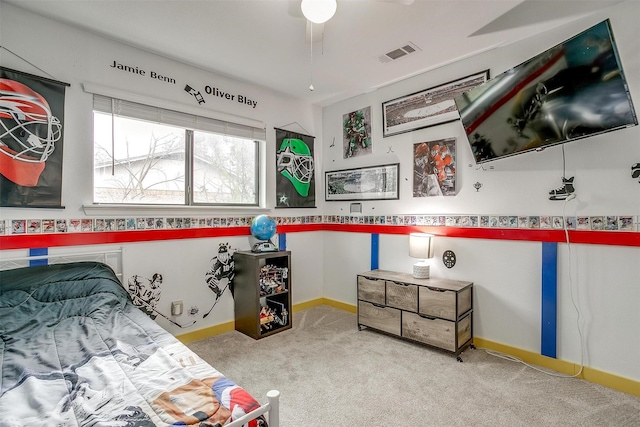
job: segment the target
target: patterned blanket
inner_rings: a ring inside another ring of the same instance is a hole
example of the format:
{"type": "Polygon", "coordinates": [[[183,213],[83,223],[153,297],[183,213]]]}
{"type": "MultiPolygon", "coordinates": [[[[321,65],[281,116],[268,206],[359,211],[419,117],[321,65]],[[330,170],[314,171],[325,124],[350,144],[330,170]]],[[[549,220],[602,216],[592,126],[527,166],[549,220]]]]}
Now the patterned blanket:
{"type": "MultiPolygon", "coordinates": [[[[96,262],[77,263],[23,268],[0,272],[0,415],[0,426],[156,426],[179,425],[220,426],[257,408],[260,404],[243,389],[217,371],[135,307],[110,267],[96,262]]],[[[250,422],[250,426],[266,425],[264,418],[250,422]]]]}

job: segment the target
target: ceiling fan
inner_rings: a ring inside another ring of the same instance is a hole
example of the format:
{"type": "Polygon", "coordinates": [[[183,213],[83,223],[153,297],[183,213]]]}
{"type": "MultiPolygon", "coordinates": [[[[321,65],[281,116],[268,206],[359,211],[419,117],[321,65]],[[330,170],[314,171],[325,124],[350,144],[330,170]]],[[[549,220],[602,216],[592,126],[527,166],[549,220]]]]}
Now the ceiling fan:
{"type": "MultiPolygon", "coordinates": [[[[302,17],[307,19],[306,38],[307,44],[322,41],[324,30],[324,24],[333,17],[337,10],[337,0],[300,0],[299,5],[298,2],[291,2],[292,6],[297,9],[293,14],[299,16],[302,11],[302,17]]],[[[407,5],[411,5],[416,0],[370,0],[407,5]]]]}
{"type": "MultiPolygon", "coordinates": [[[[323,42],[324,34],[324,24],[333,17],[337,9],[337,0],[300,0],[300,5],[295,14],[299,16],[300,11],[306,20],[306,42],[311,45],[311,62],[313,62],[313,44],[316,42],[323,42]]],[[[371,0],[374,1],[380,1],[408,5],[412,4],[415,0],[371,0]]],[[[314,91],[313,80],[313,71],[311,71],[311,83],[309,87],[309,91],[314,91]]]]}
{"type": "Polygon", "coordinates": [[[336,11],[337,7],[337,0],[301,0],[301,11],[307,20],[317,24],[322,24],[332,18],[336,11]]]}
{"type": "MultiPolygon", "coordinates": [[[[301,9],[304,16],[310,21],[317,24],[321,24],[332,18],[336,11],[337,7],[337,0],[301,0],[301,9]]],[[[378,0],[387,2],[407,5],[411,4],[416,0],[378,0]]]]}

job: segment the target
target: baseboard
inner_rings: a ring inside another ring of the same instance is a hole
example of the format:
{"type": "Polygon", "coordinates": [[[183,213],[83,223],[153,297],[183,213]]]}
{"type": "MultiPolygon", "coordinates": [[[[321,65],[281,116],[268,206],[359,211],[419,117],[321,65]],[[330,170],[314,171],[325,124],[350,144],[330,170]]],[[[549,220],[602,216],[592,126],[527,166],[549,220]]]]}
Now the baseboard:
{"type": "Polygon", "coordinates": [[[319,298],[311,300],[305,302],[299,303],[293,305],[292,309],[294,313],[300,311],[304,310],[321,305],[325,305],[329,306],[349,312],[353,313],[357,313],[357,307],[354,305],[335,300],[330,299],[326,298],[319,298]]]}
{"type": "MultiPolygon", "coordinates": [[[[229,332],[235,329],[235,321],[231,321],[208,327],[175,336],[176,338],[185,344],[210,337],[220,334],[229,332]]],[[[325,298],[318,298],[315,299],[295,304],[293,304],[292,309],[293,313],[309,309],[316,306],[325,305],[353,313],[357,311],[356,307],[353,305],[325,298]]]]}
{"type": "Polygon", "coordinates": [[[176,335],[176,338],[185,344],[199,340],[208,338],[217,335],[229,332],[235,330],[235,321],[231,321],[220,324],[200,329],[190,332],[184,334],[176,335]]]}
{"type": "MultiPolygon", "coordinates": [[[[575,363],[549,357],[538,354],[533,352],[502,344],[474,336],[473,341],[475,346],[479,349],[484,349],[491,350],[519,358],[525,362],[562,373],[568,375],[574,375],[580,372],[580,365],[575,363]]],[[[580,375],[575,376],[587,381],[605,386],[609,388],[630,394],[640,396],[640,382],[613,374],[584,366],[580,375]]]]}

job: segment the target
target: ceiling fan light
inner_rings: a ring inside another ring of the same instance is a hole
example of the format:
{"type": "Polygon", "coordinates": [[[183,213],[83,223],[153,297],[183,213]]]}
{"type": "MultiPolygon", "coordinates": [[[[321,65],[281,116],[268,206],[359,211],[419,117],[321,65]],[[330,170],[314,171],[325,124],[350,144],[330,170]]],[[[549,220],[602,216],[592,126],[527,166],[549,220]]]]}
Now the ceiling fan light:
{"type": "Polygon", "coordinates": [[[337,7],[337,0],[301,0],[301,9],[304,16],[310,21],[317,24],[323,23],[332,18],[336,11],[337,7]]]}

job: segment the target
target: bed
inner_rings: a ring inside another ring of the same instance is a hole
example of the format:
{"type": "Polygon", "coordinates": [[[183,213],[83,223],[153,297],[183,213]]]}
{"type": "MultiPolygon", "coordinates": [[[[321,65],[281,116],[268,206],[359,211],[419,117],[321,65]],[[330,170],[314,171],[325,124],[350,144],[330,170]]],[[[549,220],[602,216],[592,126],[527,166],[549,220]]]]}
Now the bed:
{"type": "Polygon", "coordinates": [[[267,402],[262,405],[246,391],[212,367],[134,306],[113,269],[105,263],[93,261],[67,263],[0,270],[0,368],[2,372],[0,387],[0,426],[144,426],[193,425],[205,427],[222,426],[263,426],[278,427],[278,391],[267,392],[267,402]]]}

